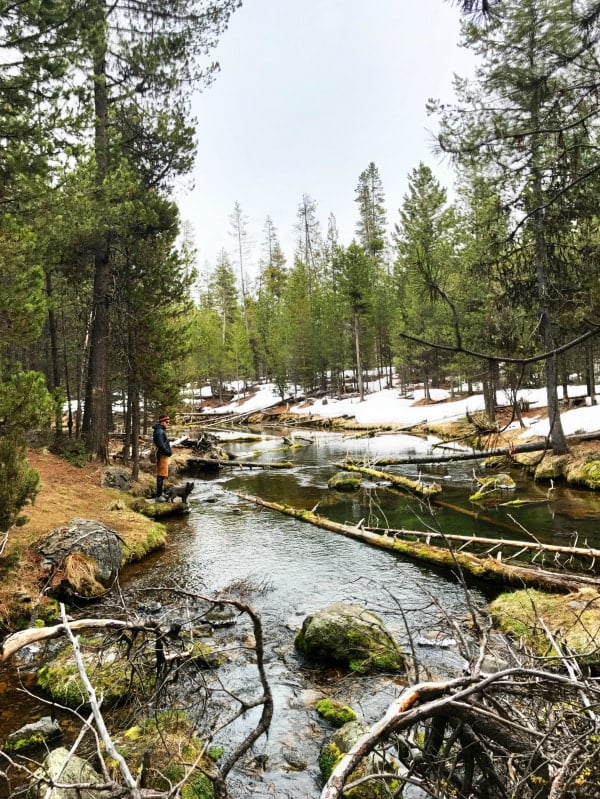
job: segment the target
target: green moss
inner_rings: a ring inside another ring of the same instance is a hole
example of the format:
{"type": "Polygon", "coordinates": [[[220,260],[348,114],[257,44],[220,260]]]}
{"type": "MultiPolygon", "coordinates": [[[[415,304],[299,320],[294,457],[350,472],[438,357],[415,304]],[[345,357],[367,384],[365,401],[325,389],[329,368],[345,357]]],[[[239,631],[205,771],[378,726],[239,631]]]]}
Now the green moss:
{"type": "MultiPolygon", "coordinates": [[[[151,689],[155,681],[155,670],[149,668],[144,675],[124,658],[117,657],[115,651],[108,649],[104,652],[96,639],[85,640],[80,639],[82,654],[88,677],[98,696],[102,698],[104,704],[110,706],[125,700],[136,689],[146,692],[151,689]],[[87,653],[83,647],[88,647],[87,653]]],[[[51,662],[41,667],[36,676],[37,686],[54,700],[69,707],[76,708],[87,704],[89,699],[79,676],[70,646],[51,662]]]]}
{"type": "Polygon", "coordinates": [[[355,473],[347,471],[343,471],[335,474],[328,480],[328,488],[340,491],[353,491],[359,489],[362,483],[362,478],[355,473]]]}
{"type": "Polygon", "coordinates": [[[470,501],[477,502],[482,500],[496,498],[506,491],[515,489],[516,484],[512,477],[504,472],[500,474],[483,478],[477,478],[481,488],[469,497],[470,501]]]}
{"type": "Polygon", "coordinates": [[[343,754],[335,743],[327,743],[322,749],[319,756],[318,763],[322,777],[325,782],[329,779],[333,770],[342,757],[343,754]]]}
{"type": "Polygon", "coordinates": [[[10,752],[17,753],[40,745],[44,743],[45,739],[43,733],[35,733],[29,736],[17,739],[13,741],[6,741],[3,748],[6,752],[10,752]]]}
{"type": "Polygon", "coordinates": [[[571,594],[551,594],[531,589],[525,589],[499,595],[490,605],[490,611],[496,623],[506,634],[522,640],[537,654],[547,657],[554,657],[558,654],[554,649],[545,631],[544,626],[554,635],[560,632],[560,639],[565,642],[570,650],[584,663],[594,665],[599,664],[598,647],[600,643],[600,595],[591,589],[583,589],[571,594]]]}
{"type": "Polygon", "coordinates": [[[569,484],[580,485],[593,490],[600,489],[600,460],[588,460],[583,462],[579,461],[571,465],[567,473],[567,481],[569,484]]]}
{"type": "Polygon", "coordinates": [[[40,600],[35,611],[36,623],[41,621],[41,625],[52,624],[56,622],[60,619],[60,603],[55,599],[44,595],[40,600]]]}
{"type": "Polygon", "coordinates": [[[317,713],[327,720],[331,722],[337,727],[341,727],[348,722],[356,719],[356,714],[353,709],[334,700],[324,699],[317,703],[316,708],[317,713]]]}
{"type": "Polygon", "coordinates": [[[123,564],[140,560],[149,553],[161,548],[165,545],[167,538],[166,528],[160,523],[149,524],[147,532],[146,538],[131,545],[124,546],[123,564]]]}
{"type": "MultiPolygon", "coordinates": [[[[150,753],[150,768],[148,772],[148,787],[158,791],[167,791],[176,783],[180,781],[189,770],[190,764],[196,762],[203,750],[203,744],[196,736],[191,722],[183,710],[170,710],[157,713],[154,717],[144,719],[137,725],[124,732],[116,740],[120,752],[132,770],[138,770],[146,754],[150,753]]],[[[214,768],[214,761],[220,754],[213,757],[202,758],[197,767],[192,770],[181,792],[182,799],[214,799],[214,787],[209,775],[214,768]]],[[[110,764],[110,768],[116,769],[116,764],[110,764]]]]}

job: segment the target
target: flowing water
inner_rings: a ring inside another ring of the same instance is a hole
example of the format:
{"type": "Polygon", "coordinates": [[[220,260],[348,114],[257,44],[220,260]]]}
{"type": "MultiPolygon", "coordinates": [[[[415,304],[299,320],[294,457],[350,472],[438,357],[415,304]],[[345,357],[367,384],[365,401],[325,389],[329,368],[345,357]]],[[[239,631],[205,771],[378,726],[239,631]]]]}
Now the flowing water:
{"type": "MultiPolygon", "coordinates": [[[[448,617],[466,626],[468,615],[463,591],[455,581],[428,567],[260,507],[243,499],[239,494],[252,495],[301,508],[317,508],[319,513],[340,522],[398,528],[441,529],[449,533],[528,538],[532,535],[544,540],[599,545],[597,520],[600,515],[600,498],[590,493],[556,488],[548,501],[515,511],[497,508],[474,512],[467,499],[473,488],[473,470],[481,471],[473,461],[440,467],[394,467],[394,471],[425,482],[435,480],[443,485],[445,506],[431,508],[376,481],[365,480],[360,490],[349,494],[328,490],[327,481],[347,456],[371,462],[377,458],[430,453],[432,442],[408,436],[388,435],[371,438],[353,438],[333,433],[305,432],[298,448],[282,449],[282,437],[257,436],[253,442],[222,444],[242,462],[258,464],[285,460],[294,463],[290,469],[228,468],[196,479],[188,516],[169,524],[169,540],[165,549],[123,573],[122,594],[125,601],[136,603],[150,586],[175,584],[197,592],[214,593],[235,585],[243,587],[246,599],[261,615],[266,645],[267,672],[276,703],[270,735],[259,742],[230,780],[231,797],[319,797],[320,781],[317,764],[318,751],[331,729],[314,711],[314,702],[323,695],[351,704],[367,723],[375,721],[402,688],[402,680],[383,677],[360,678],[308,663],[294,651],[293,640],[305,616],[339,599],[361,603],[378,613],[403,645],[408,646],[407,626],[425,673],[437,675],[459,672],[465,664],[455,647],[429,645],[438,636],[446,641],[452,634],[448,617]],[[464,507],[468,516],[448,506],[464,507]]],[[[15,673],[0,671],[0,690],[4,690],[0,716],[0,738],[13,728],[42,714],[26,695],[14,692],[15,673]]],[[[250,690],[257,680],[248,660],[239,657],[224,667],[224,678],[238,689],[250,690]]],[[[516,492],[543,500],[548,488],[521,480],[516,492]]],[[[226,732],[232,738],[247,733],[248,720],[243,720],[226,732]]],[[[480,589],[471,589],[472,602],[483,605],[486,598],[480,589]]]]}

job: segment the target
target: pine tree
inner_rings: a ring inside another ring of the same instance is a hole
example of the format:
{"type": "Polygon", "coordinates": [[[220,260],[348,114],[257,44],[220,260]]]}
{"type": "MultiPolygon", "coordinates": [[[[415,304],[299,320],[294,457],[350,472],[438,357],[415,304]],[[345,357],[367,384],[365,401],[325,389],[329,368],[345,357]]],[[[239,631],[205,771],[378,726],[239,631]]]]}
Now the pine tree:
{"type": "Polygon", "coordinates": [[[583,185],[597,170],[596,141],[592,133],[600,108],[598,93],[590,91],[590,75],[598,75],[594,46],[598,36],[597,29],[587,28],[571,1],[505,0],[496,6],[486,25],[466,24],[465,40],[481,59],[474,83],[458,83],[459,103],[456,108],[437,109],[442,112],[441,146],[466,166],[475,167],[492,180],[503,203],[513,211],[514,226],[510,233],[513,265],[518,265],[517,280],[530,288],[522,299],[530,299],[531,332],[540,331],[540,342],[546,355],[545,375],[553,452],[558,455],[568,450],[560,417],[558,393],[558,358],[555,351],[560,342],[556,315],[569,295],[573,266],[560,242],[569,237],[581,211],[577,207],[583,185]]]}
{"type": "MultiPolygon", "coordinates": [[[[439,340],[446,341],[453,324],[451,290],[455,279],[454,258],[454,212],[447,202],[447,192],[434,177],[429,167],[421,163],[409,176],[409,188],[399,212],[401,221],[395,225],[394,238],[397,250],[394,274],[399,293],[399,318],[400,330],[430,341],[439,340]]],[[[411,343],[405,351],[405,360],[419,363],[427,397],[431,381],[438,382],[440,367],[440,357],[434,346],[420,351],[411,343]]]]}
{"type": "Polygon", "coordinates": [[[385,198],[382,183],[377,166],[372,161],[367,168],[360,174],[355,196],[355,200],[359,209],[359,220],[356,226],[356,231],[359,243],[374,263],[382,263],[385,247],[386,225],[385,198]]]}

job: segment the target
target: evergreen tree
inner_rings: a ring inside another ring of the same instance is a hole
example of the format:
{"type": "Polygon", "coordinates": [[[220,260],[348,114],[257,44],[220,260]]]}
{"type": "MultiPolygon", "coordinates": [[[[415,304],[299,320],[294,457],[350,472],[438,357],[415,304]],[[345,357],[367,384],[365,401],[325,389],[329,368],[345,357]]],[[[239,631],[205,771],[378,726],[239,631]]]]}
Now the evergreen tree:
{"type": "Polygon", "coordinates": [[[364,401],[364,358],[366,334],[364,320],[372,309],[372,263],[370,257],[360,245],[353,241],[347,249],[340,254],[340,290],[350,314],[355,370],[360,399],[364,401]]]}
{"type": "Polygon", "coordinates": [[[102,0],[86,4],[85,27],[79,30],[79,61],[73,64],[73,75],[91,75],[89,87],[93,110],[93,144],[95,160],[95,191],[98,225],[94,249],[93,318],[90,339],[90,354],[83,425],[90,452],[103,461],[107,455],[110,359],[110,309],[112,298],[113,251],[115,212],[115,199],[126,202],[128,189],[120,180],[123,158],[135,161],[140,169],[143,154],[150,153],[153,166],[151,179],[166,190],[173,177],[190,166],[189,151],[191,140],[181,123],[188,116],[190,84],[203,85],[211,81],[217,65],[204,66],[203,57],[214,45],[240,0],[218,0],[212,3],[201,0],[175,0],[167,8],[156,0],[139,5],[135,0],[119,0],[111,5],[102,0]],[[125,147],[137,139],[123,136],[124,130],[116,123],[123,108],[134,128],[153,132],[133,153],[125,147]],[[157,156],[162,160],[160,172],[155,169],[157,156]]]}
{"type": "Polygon", "coordinates": [[[382,183],[377,166],[372,161],[367,168],[360,174],[355,196],[355,200],[359,209],[359,220],[356,226],[356,231],[359,243],[374,263],[382,263],[385,247],[386,225],[385,199],[382,183]]]}
{"type": "Polygon", "coordinates": [[[466,165],[474,166],[494,181],[503,203],[512,209],[514,225],[510,238],[516,281],[527,288],[522,299],[530,298],[531,332],[539,330],[541,347],[546,354],[545,375],[553,452],[560,454],[568,449],[560,418],[558,394],[558,358],[555,351],[561,342],[557,314],[569,295],[573,266],[560,242],[569,237],[580,212],[576,201],[582,198],[581,188],[597,169],[596,141],[592,131],[600,107],[597,92],[590,92],[590,76],[599,70],[594,47],[599,32],[586,27],[571,1],[505,0],[496,6],[486,25],[466,24],[465,41],[481,59],[473,85],[466,82],[458,83],[459,103],[456,108],[438,108],[442,113],[441,146],[466,165]]]}
{"type": "MultiPolygon", "coordinates": [[[[429,167],[422,163],[409,174],[409,188],[399,212],[400,222],[396,223],[394,235],[397,251],[394,273],[399,294],[399,330],[429,340],[447,341],[454,323],[453,306],[450,296],[456,272],[453,268],[454,254],[454,212],[447,202],[446,191],[434,177],[429,167]]],[[[435,347],[418,348],[412,343],[404,349],[404,358],[414,366],[419,363],[427,397],[431,382],[436,383],[439,379],[441,365],[440,356],[435,347]]]]}
{"type": "Polygon", "coordinates": [[[242,310],[243,320],[248,333],[248,323],[247,310],[248,294],[246,272],[247,260],[249,255],[250,247],[249,237],[247,229],[248,220],[239,203],[236,202],[232,213],[230,216],[231,234],[235,242],[235,249],[238,266],[242,304],[242,310]]]}
{"type": "Polygon", "coordinates": [[[296,258],[303,263],[308,270],[309,286],[309,293],[313,289],[318,278],[321,259],[322,245],[320,227],[316,212],[317,204],[308,194],[304,194],[298,207],[296,228],[298,235],[298,241],[296,251],[296,258]]]}

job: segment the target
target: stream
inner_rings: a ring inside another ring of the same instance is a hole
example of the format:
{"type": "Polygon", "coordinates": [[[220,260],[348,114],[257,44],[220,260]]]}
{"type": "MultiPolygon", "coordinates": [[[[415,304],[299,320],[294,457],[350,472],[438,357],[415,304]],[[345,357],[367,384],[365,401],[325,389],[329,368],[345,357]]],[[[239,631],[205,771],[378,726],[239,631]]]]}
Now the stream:
{"type": "MultiPolygon", "coordinates": [[[[319,698],[330,697],[352,706],[367,724],[376,721],[402,689],[404,680],[385,676],[358,677],[308,662],[294,650],[293,641],[306,616],[337,600],[355,601],[378,613],[408,652],[407,626],[422,668],[420,679],[461,673],[465,664],[456,646],[450,645],[453,634],[448,618],[467,628],[468,611],[462,589],[456,581],[434,569],[249,503],[237,494],[257,495],[267,500],[312,509],[339,522],[377,526],[429,529],[468,534],[527,538],[531,535],[548,542],[600,544],[600,497],[588,492],[556,487],[548,501],[516,510],[489,508],[468,516],[446,507],[431,508],[378,482],[365,480],[359,490],[349,494],[329,490],[326,482],[337,469],[332,465],[348,457],[366,459],[430,454],[433,441],[404,435],[383,435],[370,438],[354,438],[337,433],[303,431],[297,447],[283,449],[281,436],[257,435],[252,441],[236,442],[224,434],[221,445],[241,462],[262,463],[292,461],[293,467],[283,470],[226,468],[196,478],[188,515],[170,523],[167,547],[123,572],[120,588],[124,601],[135,605],[154,586],[178,585],[201,594],[240,589],[262,618],[267,673],[276,703],[269,737],[262,737],[228,780],[232,799],[247,797],[318,797],[322,786],[317,763],[320,748],[333,730],[313,709],[319,698]]],[[[441,467],[382,467],[413,478],[441,483],[445,503],[473,510],[467,499],[473,488],[473,472],[483,473],[478,463],[467,461],[441,467]]],[[[48,713],[17,689],[13,669],[0,670],[0,739],[19,725],[48,713]]],[[[256,685],[256,672],[242,656],[223,666],[223,680],[243,691],[256,685]]],[[[548,486],[535,486],[516,473],[517,492],[529,498],[545,499],[548,486]]],[[[255,711],[226,732],[228,736],[244,736],[255,711]]],[[[488,599],[481,588],[472,588],[470,601],[482,607],[488,599]]],[[[235,626],[226,635],[236,636],[235,626]]]]}

